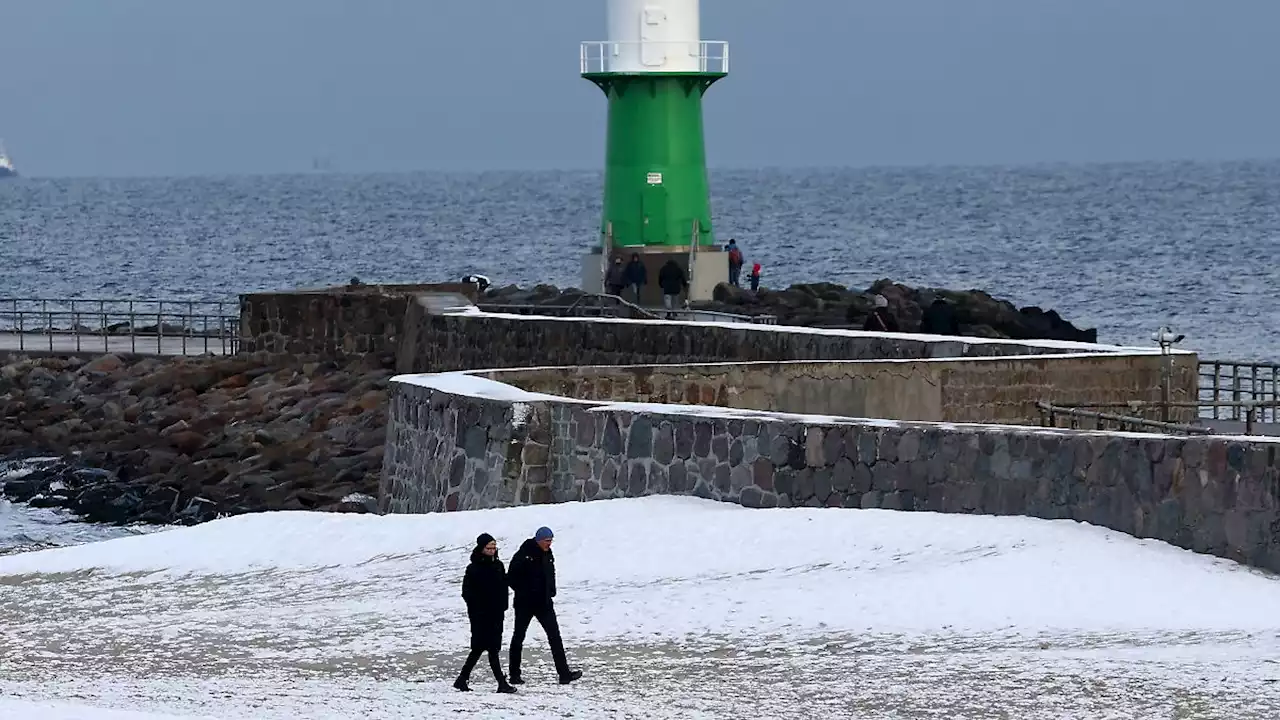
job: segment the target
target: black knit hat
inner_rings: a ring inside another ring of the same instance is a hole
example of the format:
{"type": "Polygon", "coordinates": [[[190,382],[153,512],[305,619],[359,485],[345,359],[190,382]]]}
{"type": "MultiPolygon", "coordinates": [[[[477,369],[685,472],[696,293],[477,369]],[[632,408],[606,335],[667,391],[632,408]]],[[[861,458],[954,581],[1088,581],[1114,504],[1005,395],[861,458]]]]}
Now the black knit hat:
{"type": "Polygon", "coordinates": [[[477,537],[476,542],[477,548],[482,549],[489,543],[495,541],[494,537],[487,533],[482,533],[477,537]]]}

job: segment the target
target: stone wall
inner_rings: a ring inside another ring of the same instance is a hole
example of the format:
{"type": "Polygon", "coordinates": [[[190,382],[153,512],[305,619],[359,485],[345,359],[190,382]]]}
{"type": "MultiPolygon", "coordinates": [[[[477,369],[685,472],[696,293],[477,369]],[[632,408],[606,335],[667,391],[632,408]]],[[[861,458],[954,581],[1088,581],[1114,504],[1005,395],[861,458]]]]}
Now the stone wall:
{"type": "Polygon", "coordinates": [[[387,433],[379,492],[379,507],[382,512],[418,513],[546,502],[550,500],[547,468],[550,406],[513,404],[439,393],[411,385],[399,385],[389,404],[387,433]]]}
{"type": "MultiPolygon", "coordinates": [[[[1155,355],[1098,354],[1088,355],[883,362],[869,361],[727,363],[696,365],[556,367],[489,371],[477,374],[529,391],[586,400],[709,405],[766,411],[899,420],[1039,424],[1037,401],[1060,403],[1158,401],[1161,397],[1161,356],[1155,355]]],[[[1172,400],[1187,401],[1196,399],[1198,363],[1195,354],[1173,355],[1172,400]]],[[[1195,410],[1183,407],[1171,413],[1174,421],[1191,422],[1195,410]]]]}
{"type": "Polygon", "coordinates": [[[307,291],[244,294],[240,296],[240,326],[242,351],[300,355],[318,355],[330,357],[372,354],[395,356],[404,327],[406,312],[416,294],[428,292],[456,292],[475,298],[475,287],[469,284],[367,285],[307,291]]]}
{"type": "Polygon", "coordinates": [[[484,508],[526,502],[589,500],[657,494],[688,494],[755,507],[828,506],[1028,516],[1075,519],[1280,572],[1280,442],[1215,437],[1181,437],[988,426],[836,422],[726,410],[710,416],[705,408],[690,408],[688,413],[660,414],[595,403],[541,400],[515,403],[471,398],[396,382],[382,489],[382,506],[393,512],[484,508]],[[512,417],[533,418],[539,442],[511,438],[512,417]]]}
{"type": "MultiPolygon", "coordinates": [[[[670,364],[759,361],[948,358],[1064,353],[1063,347],[1026,342],[955,341],[874,335],[839,331],[825,332],[781,326],[687,324],[677,322],[462,314],[446,315],[431,314],[421,307],[410,306],[396,368],[403,373],[546,366],[670,364]]],[[[1090,345],[1080,345],[1078,351],[1100,351],[1090,345]]]]}

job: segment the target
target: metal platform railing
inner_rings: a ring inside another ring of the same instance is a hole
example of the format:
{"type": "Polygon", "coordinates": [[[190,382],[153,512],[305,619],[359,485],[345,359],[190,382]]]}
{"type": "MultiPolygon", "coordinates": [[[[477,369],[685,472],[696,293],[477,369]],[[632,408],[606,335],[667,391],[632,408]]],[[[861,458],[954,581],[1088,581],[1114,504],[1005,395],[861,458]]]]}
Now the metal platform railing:
{"type": "Polygon", "coordinates": [[[671,310],[643,307],[618,296],[602,293],[583,293],[571,303],[541,304],[527,304],[478,302],[477,307],[483,311],[499,313],[561,317],[605,317],[616,318],[741,323],[771,325],[777,325],[777,317],[773,315],[746,315],[688,308],[679,308],[671,310]]]}
{"type": "Polygon", "coordinates": [[[234,354],[239,348],[239,306],[237,301],[214,301],[41,298],[0,298],[0,350],[59,352],[106,352],[167,355],[234,354]]]}
{"type": "Polygon", "coordinates": [[[1280,423],[1280,363],[1221,360],[1202,360],[1199,364],[1199,397],[1205,406],[1200,409],[1200,418],[1218,420],[1247,421],[1248,407],[1253,405],[1255,412],[1254,421],[1266,423],[1280,423]]]}
{"type": "MultiPolygon", "coordinates": [[[[1041,426],[1055,428],[1126,431],[1131,432],[1157,432],[1193,435],[1211,434],[1213,430],[1206,427],[1156,420],[1143,417],[1138,414],[1142,406],[1162,407],[1164,403],[1123,403],[1084,405],[1059,405],[1043,402],[1036,402],[1041,418],[1041,426]],[[1120,407],[1131,408],[1132,415],[1106,412],[1101,408],[1120,407]]],[[[1173,408],[1187,403],[1169,403],[1173,408]]]]}
{"type": "Polygon", "coordinates": [[[729,44],[725,41],[587,41],[580,44],[580,73],[586,75],[605,73],[688,72],[727,74],[729,70],[729,44]]]}

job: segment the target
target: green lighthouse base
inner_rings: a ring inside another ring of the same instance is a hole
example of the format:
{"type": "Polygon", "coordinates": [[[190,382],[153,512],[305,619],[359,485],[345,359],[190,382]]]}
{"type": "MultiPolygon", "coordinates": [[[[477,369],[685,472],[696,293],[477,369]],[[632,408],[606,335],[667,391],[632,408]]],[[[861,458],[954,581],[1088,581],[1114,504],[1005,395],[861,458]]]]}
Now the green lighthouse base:
{"type": "MultiPolygon", "coordinates": [[[[612,248],[606,261],[611,264],[614,257],[620,257],[625,265],[630,260],[633,253],[638,254],[647,271],[648,283],[641,290],[640,305],[649,308],[663,308],[662,292],[658,284],[658,274],[669,258],[673,259],[684,272],[690,284],[687,293],[680,299],[693,302],[712,300],[715,286],[728,280],[728,253],[717,247],[699,246],[691,251],[689,246],[658,245],[654,246],[628,246],[612,248]]],[[[607,269],[602,261],[601,247],[597,246],[582,258],[582,289],[587,292],[604,293],[603,274],[607,269]]],[[[629,302],[636,302],[629,288],[624,290],[622,297],[629,302]]]]}

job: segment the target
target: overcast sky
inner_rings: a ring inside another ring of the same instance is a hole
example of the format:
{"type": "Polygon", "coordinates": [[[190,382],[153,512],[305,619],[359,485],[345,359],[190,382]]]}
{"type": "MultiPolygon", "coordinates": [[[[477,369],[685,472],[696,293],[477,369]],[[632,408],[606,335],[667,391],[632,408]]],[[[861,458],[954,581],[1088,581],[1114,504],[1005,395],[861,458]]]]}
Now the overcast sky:
{"type": "MultiPolygon", "coordinates": [[[[25,173],[43,176],[292,172],[309,169],[314,158],[329,158],[337,171],[599,168],[602,162],[605,101],[596,87],[578,77],[578,42],[604,36],[604,0],[0,0],[0,135],[25,173]]],[[[714,166],[841,166],[1280,157],[1280,0],[703,0],[703,35],[731,42],[732,74],[709,92],[706,104],[709,162],[714,166]]]]}

